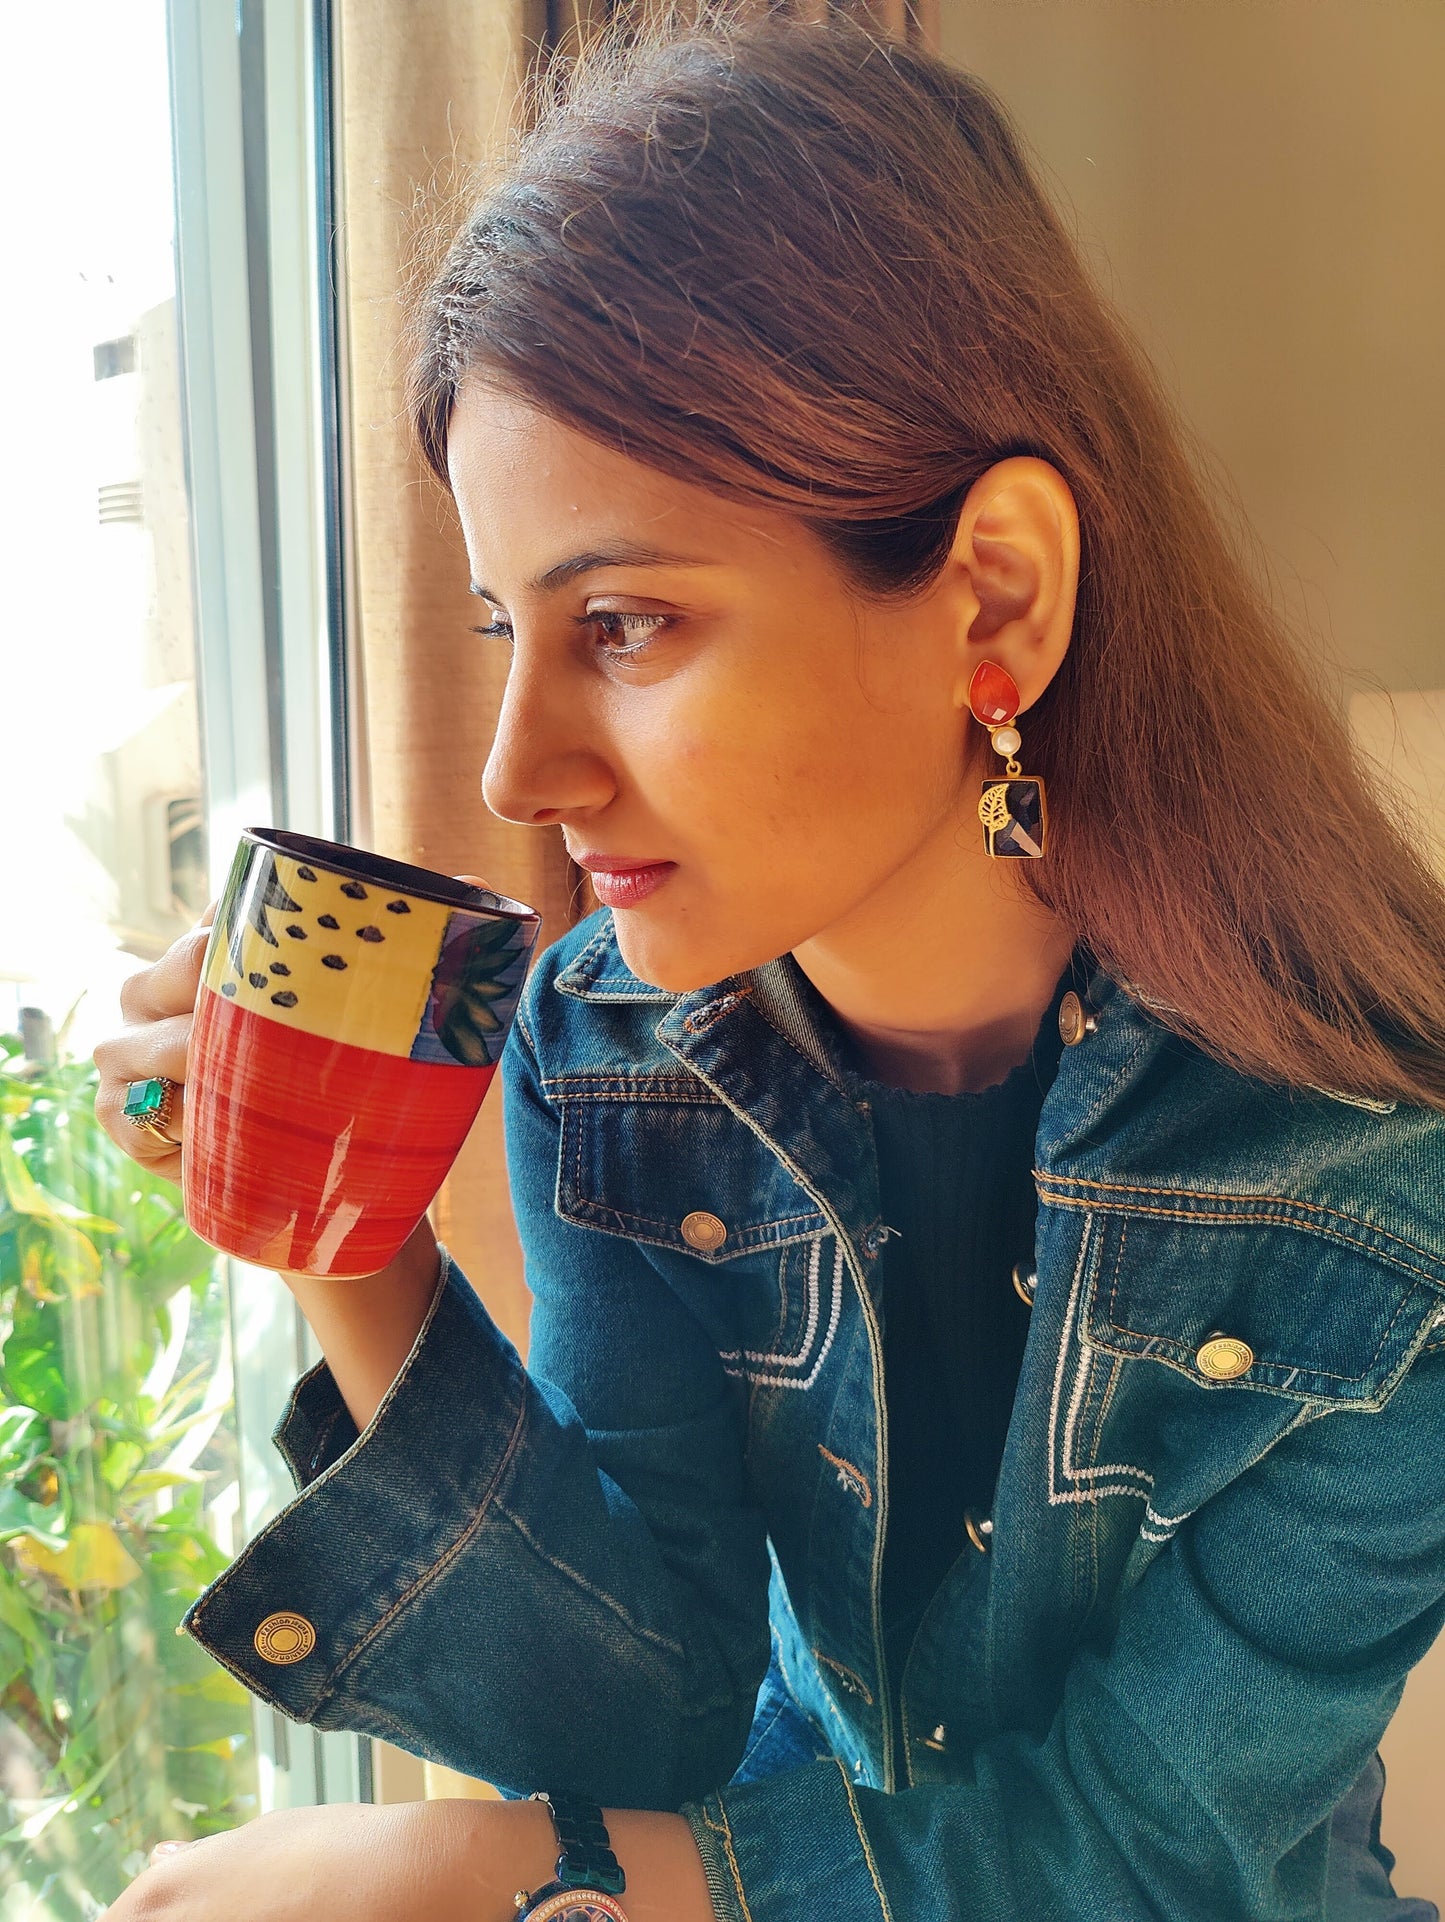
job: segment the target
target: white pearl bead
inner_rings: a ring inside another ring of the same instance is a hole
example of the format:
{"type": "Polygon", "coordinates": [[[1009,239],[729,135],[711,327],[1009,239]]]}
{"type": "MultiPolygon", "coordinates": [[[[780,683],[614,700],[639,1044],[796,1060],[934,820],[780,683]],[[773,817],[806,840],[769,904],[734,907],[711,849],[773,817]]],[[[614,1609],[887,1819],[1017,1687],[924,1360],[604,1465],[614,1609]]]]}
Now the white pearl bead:
{"type": "Polygon", "coordinates": [[[1002,755],[1011,756],[1017,754],[1021,746],[1021,737],[1017,729],[1011,726],[1006,726],[994,730],[992,734],[992,744],[995,750],[1002,755]]]}

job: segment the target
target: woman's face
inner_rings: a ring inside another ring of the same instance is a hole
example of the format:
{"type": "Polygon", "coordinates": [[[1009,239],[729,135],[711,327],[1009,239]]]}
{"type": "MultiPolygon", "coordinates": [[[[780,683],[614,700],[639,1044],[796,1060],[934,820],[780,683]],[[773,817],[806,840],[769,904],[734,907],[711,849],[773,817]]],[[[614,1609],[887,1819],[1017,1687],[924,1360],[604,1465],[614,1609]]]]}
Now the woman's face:
{"type": "Polygon", "coordinates": [[[858,598],[813,534],[785,512],[732,503],[593,442],[518,398],[474,381],[464,388],[450,425],[449,462],[482,620],[505,631],[477,645],[511,647],[510,673],[483,785],[489,808],[515,823],[560,825],[574,859],[669,864],[651,892],[625,894],[594,875],[600,898],[613,903],[621,955],[639,978],[670,991],[688,991],[819,941],[846,949],[849,930],[907,923],[946,877],[978,876],[977,767],[987,740],[967,712],[968,622],[978,606],[952,578],[909,607],[880,607],[858,598]]]}

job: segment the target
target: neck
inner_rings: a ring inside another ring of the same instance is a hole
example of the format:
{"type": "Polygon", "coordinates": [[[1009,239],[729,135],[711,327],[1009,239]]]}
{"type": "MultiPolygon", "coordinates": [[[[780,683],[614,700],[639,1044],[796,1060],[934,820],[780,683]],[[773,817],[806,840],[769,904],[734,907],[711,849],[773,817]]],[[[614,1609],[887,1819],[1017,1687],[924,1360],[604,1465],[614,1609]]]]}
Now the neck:
{"type": "Polygon", "coordinates": [[[1026,1058],[1075,944],[1075,933],[1039,903],[1008,861],[961,854],[956,834],[934,849],[925,849],[847,916],[794,950],[795,961],[832,1009],[872,1077],[901,1088],[946,1093],[973,1092],[992,1086],[1026,1058]]]}

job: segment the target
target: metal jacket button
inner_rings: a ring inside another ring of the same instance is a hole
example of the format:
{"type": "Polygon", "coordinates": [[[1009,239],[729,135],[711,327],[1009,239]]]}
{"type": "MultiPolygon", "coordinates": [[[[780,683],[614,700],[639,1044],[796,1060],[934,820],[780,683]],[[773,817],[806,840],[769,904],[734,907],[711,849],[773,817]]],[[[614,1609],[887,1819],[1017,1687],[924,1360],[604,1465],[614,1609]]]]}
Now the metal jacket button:
{"type": "Polygon", "coordinates": [[[305,1617],[293,1612],[283,1611],[268,1615],[255,1631],[254,1646],[261,1659],[272,1665],[291,1665],[304,1659],[316,1645],[316,1634],[313,1626],[305,1617]]]}
{"type": "Polygon", "coordinates": [[[1014,1265],[1012,1272],[1012,1281],[1015,1292],[1027,1306],[1032,1307],[1035,1295],[1037,1283],[1036,1271],[1026,1262],[1019,1262],[1014,1265]]]}
{"type": "Polygon", "coordinates": [[[1255,1356],[1248,1344],[1241,1340],[1215,1332],[1208,1337],[1195,1353],[1196,1365],[1201,1373],[1214,1380],[1232,1380],[1244,1375],[1254,1363],[1255,1356]]]}
{"type": "Polygon", "coordinates": [[[988,1553],[994,1526],[991,1518],[977,1516],[973,1509],[965,1510],[964,1521],[966,1533],[973,1546],[981,1553],[988,1553]]]}
{"type": "Polygon", "coordinates": [[[688,1245],[701,1252],[711,1252],[720,1247],[726,1238],[727,1230],[725,1224],[714,1214],[704,1211],[694,1211],[684,1217],[680,1225],[681,1235],[688,1245]]]}
{"type": "Polygon", "coordinates": [[[923,1746],[941,1752],[946,1751],[946,1725],[941,1722],[934,1727],[931,1736],[923,1738],[923,1746]]]}
{"type": "Polygon", "coordinates": [[[1070,989],[1063,998],[1059,1006],[1058,1021],[1060,1035],[1067,1046],[1077,1045],[1088,1035],[1094,1033],[1098,1025],[1098,1015],[1087,1008],[1078,993],[1070,989]]]}

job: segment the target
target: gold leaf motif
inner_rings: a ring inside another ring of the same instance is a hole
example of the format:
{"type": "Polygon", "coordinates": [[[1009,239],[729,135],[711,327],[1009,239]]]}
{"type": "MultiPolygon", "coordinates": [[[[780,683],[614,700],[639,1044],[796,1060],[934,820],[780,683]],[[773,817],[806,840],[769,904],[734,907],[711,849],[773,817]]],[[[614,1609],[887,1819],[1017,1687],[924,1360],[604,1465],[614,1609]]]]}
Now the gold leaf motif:
{"type": "Polygon", "coordinates": [[[1012,818],[1008,800],[1007,783],[998,783],[986,789],[979,803],[979,818],[984,826],[994,832],[999,832],[1008,826],[1012,818]]]}

